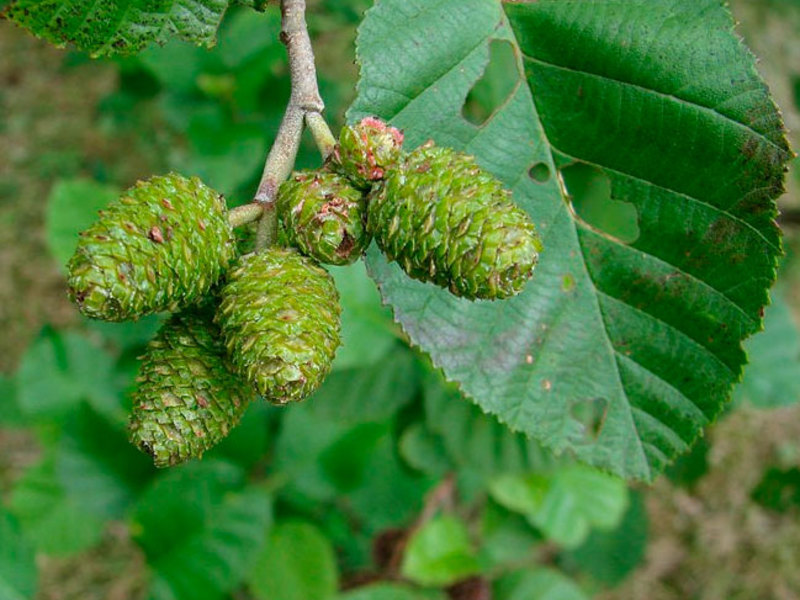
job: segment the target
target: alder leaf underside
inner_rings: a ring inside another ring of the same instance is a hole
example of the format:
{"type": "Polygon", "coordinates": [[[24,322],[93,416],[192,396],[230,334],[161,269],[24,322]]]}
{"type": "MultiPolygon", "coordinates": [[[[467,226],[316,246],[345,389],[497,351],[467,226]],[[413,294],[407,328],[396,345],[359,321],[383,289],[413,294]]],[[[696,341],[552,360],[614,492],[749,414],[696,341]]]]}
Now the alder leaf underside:
{"type": "Polygon", "coordinates": [[[785,163],[790,156],[780,117],[721,0],[548,0],[504,5],[484,0],[383,0],[367,13],[359,31],[358,57],[361,68],[358,96],[347,116],[350,121],[375,113],[405,130],[409,148],[429,139],[469,152],[513,190],[516,201],[532,215],[546,246],[534,276],[521,295],[508,301],[470,303],[429,285],[410,280],[372,246],[367,259],[372,274],[403,329],[466,394],[513,429],[528,433],[556,451],[573,451],[580,459],[630,478],[652,479],[720,413],[746,361],[741,340],[759,330],[781,247],[774,200],[781,192],[785,163]],[[639,237],[627,245],[577,219],[555,175],[557,167],[577,162],[597,168],[610,180],[612,198],[636,207],[639,237]],[[481,127],[461,117],[465,98],[486,67],[493,39],[513,43],[520,73],[518,86],[481,127]],[[540,183],[543,164],[551,176],[540,183]]]}
{"type": "Polygon", "coordinates": [[[94,56],[136,52],[152,42],[163,44],[172,36],[200,45],[210,46],[214,44],[217,28],[229,4],[228,0],[13,0],[2,14],[39,36],[56,45],[73,44],[79,49],[89,52],[94,56]]]}

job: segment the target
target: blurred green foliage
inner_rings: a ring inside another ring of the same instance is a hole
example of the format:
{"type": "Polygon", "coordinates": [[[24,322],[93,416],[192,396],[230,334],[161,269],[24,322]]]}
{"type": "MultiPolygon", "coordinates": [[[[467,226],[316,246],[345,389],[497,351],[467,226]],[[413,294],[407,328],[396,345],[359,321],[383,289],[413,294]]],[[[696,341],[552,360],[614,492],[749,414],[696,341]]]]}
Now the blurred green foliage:
{"type": "MultiPolygon", "coordinates": [[[[472,576],[490,585],[497,600],[583,600],[594,590],[621,583],[643,560],[649,528],[643,493],[629,489],[621,480],[544,450],[539,444],[507,429],[470,402],[404,340],[361,262],[352,267],[331,269],[343,301],[343,341],[331,375],[311,400],[282,409],[254,404],[231,435],[201,461],[160,472],[126,440],[125,422],[139,355],[160,324],[158,316],[124,324],[84,322],[65,331],[46,326],[28,348],[15,374],[0,377],[0,430],[30,432],[41,452],[0,503],[0,598],[14,600],[36,597],[36,555],[74,556],[100,545],[112,524],[124,524],[145,560],[146,597],[159,600],[267,599],[272,600],[445,600],[449,586],[472,576]]],[[[289,93],[284,49],[278,40],[279,18],[275,9],[262,14],[237,8],[228,13],[213,52],[178,41],[114,62],[119,86],[98,105],[99,126],[135,134],[161,156],[164,168],[197,175],[227,195],[232,206],[248,200],[259,178],[263,157],[280,121],[289,93]]],[[[800,339],[788,305],[777,295],[766,316],[766,332],[750,342],[751,367],[737,393],[738,403],[766,408],[794,404],[800,397],[800,339]]],[[[114,181],[99,167],[94,179],[74,178],[57,181],[48,200],[46,236],[54,261],[62,265],[71,253],[75,235],[129,181],[114,181]]],[[[622,239],[636,238],[636,225],[624,204],[611,202],[607,184],[590,169],[565,169],[566,184],[580,218],[622,239]]],[[[318,45],[347,48],[368,0],[314,2],[310,23],[318,45]]],[[[492,47],[491,68],[469,94],[463,114],[473,122],[483,122],[516,85],[499,66],[510,60],[507,43],[492,47]]],[[[797,469],[769,470],[752,495],[772,510],[789,510],[799,502],[797,469]]],[[[353,94],[353,74],[321,58],[321,87],[333,122],[338,124],[353,94]]],[[[702,440],[688,467],[672,469],[675,481],[694,482],[705,472],[707,446],[702,440]]],[[[297,168],[316,167],[320,160],[310,139],[304,141],[297,168]]],[[[65,55],[65,65],[81,64],[87,58],[75,53],[65,55]]]]}

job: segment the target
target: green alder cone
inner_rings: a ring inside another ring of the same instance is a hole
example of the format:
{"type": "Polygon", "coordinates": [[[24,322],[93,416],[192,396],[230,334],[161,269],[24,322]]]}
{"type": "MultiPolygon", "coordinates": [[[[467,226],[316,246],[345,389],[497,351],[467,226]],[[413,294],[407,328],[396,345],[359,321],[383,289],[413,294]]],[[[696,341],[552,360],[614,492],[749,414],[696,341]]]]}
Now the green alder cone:
{"type": "Polygon", "coordinates": [[[374,182],[383,180],[389,170],[395,167],[402,157],[403,132],[374,117],[367,117],[355,125],[344,127],[340,133],[339,141],[329,159],[329,166],[349,179],[354,186],[367,191],[374,182]]]}
{"type": "Polygon", "coordinates": [[[389,171],[383,184],[375,187],[368,200],[368,229],[389,260],[397,261],[410,277],[445,287],[455,295],[471,299],[499,299],[512,296],[520,292],[537,263],[541,245],[533,224],[526,213],[514,204],[501,182],[478,166],[473,157],[428,143],[408,155],[400,168],[389,171]]]}
{"type": "Polygon", "coordinates": [[[138,318],[147,314],[166,310],[173,311],[202,299],[226,270],[235,253],[233,232],[228,222],[224,199],[196,178],[187,178],[175,173],[139,182],[100,214],[100,219],[81,234],[75,253],[68,263],[68,294],[84,315],[93,318],[116,321],[138,318]]]}
{"type": "Polygon", "coordinates": [[[141,365],[134,394],[129,429],[131,441],[144,452],[152,456],[157,467],[173,466],[192,458],[200,458],[202,454],[223,439],[238,422],[254,395],[253,388],[229,370],[225,350],[218,327],[213,323],[213,309],[188,309],[173,315],[160,329],[155,337],[149,344],[141,365]]]}
{"type": "Polygon", "coordinates": [[[242,256],[228,275],[228,281],[221,293],[222,300],[217,315],[231,362],[237,373],[252,383],[258,393],[274,404],[280,405],[305,399],[318,387],[330,371],[332,361],[340,342],[340,308],[338,294],[331,276],[314,262],[292,249],[272,247],[259,253],[242,256]]]}
{"type": "Polygon", "coordinates": [[[322,263],[337,265],[351,264],[362,255],[372,238],[366,232],[366,209],[364,195],[352,186],[346,178],[336,173],[322,170],[293,173],[291,178],[282,184],[278,197],[278,213],[282,231],[289,243],[297,248],[304,254],[322,263]]]}

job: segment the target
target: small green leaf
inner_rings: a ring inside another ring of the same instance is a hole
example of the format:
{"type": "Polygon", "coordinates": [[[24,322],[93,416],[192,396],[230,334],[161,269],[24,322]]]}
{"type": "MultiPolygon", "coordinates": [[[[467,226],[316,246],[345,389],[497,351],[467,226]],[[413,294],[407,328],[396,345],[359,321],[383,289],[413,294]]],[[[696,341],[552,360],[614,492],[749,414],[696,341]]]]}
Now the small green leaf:
{"type": "Polygon", "coordinates": [[[480,555],[482,563],[506,569],[508,564],[519,563],[527,558],[533,559],[537,544],[541,541],[541,537],[536,530],[529,525],[521,515],[505,509],[494,502],[488,501],[485,506],[482,521],[480,555]]]}
{"type": "Polygon", "coordinates": [[[735,390],[735,399],[740,402],[746,402],[760,408],[774,408],[792,405],[800,401],[800,332],[792,316],[790,308],[777,290],[773,295],[772,304],[766,310],[764,322],[765,331],[751,338],[745,345],[750,361],[742,382],[735,390]]]}
{"type": "Polygon", "coordinates": [[[227,0],[109,0],[100,3],[90,0],[14,0],[5,10],[6,15],[35,34],[57,45],[72,43],[79,49],[89,52],[94,56],[136,52],[152,42],[163,43],[173,35],[194,43],[209,46],[213,45],[217,28],[228,5],[227,0]]]}
{"type": "Polygon", "coordinates": [[[359,588],[337,596],[337,600],[445,600],[444,593],[434,590],[422,590],[406,586],[390,584],[377,584],[359,588]]]}
{"type": "Polygon", "coordinates": [[[43,462],[27,470],[13,490],[11,498],[11,511],[18,519],[27,537],[33,544],[37,551],[55,555],[70,555],[94,546],[101,539],[104,523],[99,516],[89,511],[74,498],[69,496],[57,478],[54,461],[46,458],[43,462]]]}
{"type": "Polygon", "coordinates": [[[480,572],[480,567],[465,524],[454,516],[445,515],[434,518],[413,534],[406,548],[401,569],[403,575],[409,579],[423,585],[436,586],[446,586],[480,572]]]}
{"type": "Polygon", "coordinates": [[[70,498],[90,513],[107,519],[123,517],[143,486],[153,474],[152,461],[128,442],[127,435],[122,427],[115,426],[85,404],[64,422],[61,436],[55,451],[55,468],[59,482],[70,498]]]}
{"type": "Polygon", "coordinates": [[[531,571],[520,571],[504,577],[496,583],[496,600],[589,600],[588,596],[573,582],[560,573],[550,569],[538,569],[531,571]]]}
{"type": "Polygon", "coordinates": [[[618,527],[610,531],[593,530],[586,541],[578,548],[562,555],[562,563],[564,567],[573,567],[590,575],[597,580],[610,585],[618,585],[644,558],[648,535],[648,519],[643,494],[634,491],[631,495],[630,504],[618,527]]]}
{"type": "Polygon", "coordinates": [[[245,482],[245,473],[241,467],[218,460],[208,460],[201,462],[194,462],[163,472],[140,497],[133,511],[132,526],[137,542],[142,546],[151,563],[155,563],[162,557],[174,552],[193,537],[200,534],[211,521],[215,506],[219,505],[226,494],[241,489],[245,482]]]}
{"type": "Polygon", "coordinates": [[[71,332],[61,333],[47,327],[27,349],[16,375],[17,398],[20,409],[25,416],[40,422],[55,422],[79,406],[81,401],[85,399],[100,412],[118,421],[125,417],[118,391],[113,384],[114,361],[110,355],[83,336],[71,332]]]}
{"type": "Polygon", "coordinates": [[[342,345],[339,349],[333,366],[334,370],[350,368],[374,364],[388,353],[396,343],[397,337],[394,332],[390,311],[381,305],[380,295],[373,281],[367,276],[363,261],[358,261],[352,265],[345,267],[328,267],[333,276],[340,294],[342,307],[342,345]]]}
{"type": "Polygon", "coordinates": [[[314,405],[314,410],[321,416],[326,416],[338,422],[349,423],[374,422],[387,420],[400,409],[411,401],[419,389],[419,374],[418,365],[412,351],[408,347],[393,340],[391,346],[383,351],[384,356],[375,363],[362,366],[335,370],[324,382],[310,400],[314,405]]]}
{"type": "Polygon", "coordinates": [[[252,592],[258,600],[325,600],[335,596],[338,586],[338,573],[334,551],[326,537],[313,525],[303,522],[285,522],[274,527],[269,536],[266,545],[258,556],[249,577],[249,585],[252,592]]]}
{"type": "Polygon", "coordinates": [[[52,188],[47,203],[45,230],[50,251],[62,269],[66,272],[66,263],[75,251],[79,233],[89,227],[98,217],[97,213],[120,195],[120,190],[115,187],[102,184],[90,179],[72,179],[58,181],[52,188]]]}
{"type": "Polygon", "coordinates": [[[579,464],[560,468],[549,474],[509,475],[498,476],[490,483],[490,492],[496,501],[511,510],[521,513],[550,539],[567,548],[574,548],[583,543],[593,527],[608,530],[618,525],[628,505],[627,488],[621,479],[579,464]]]}
{"type": "Polygon", "coordinates": [[[37,584],[37,571],[35,560],[34,550],[23,536],[19,524],[14,517],[0,506],[0,552],[0,598],[7,600],[25,600],[34,597],[37,584]]]}
{"type": "Polygon", "coordinates": [[[170,552],[151,563],[155,573],[150,595],[156,600],[190,599],[197,600],[223,600],[233,590],[240,586],[251,569],[264,543],[272,518],[272,501],[269,492],[256,487],[249,487],[238,493],[229,494],[217,500],[204,526],[170,552]]]}
{"type": "Polygon", "coordinates": [[[13,427],[23,425],[24,423],[24,417],[19,407],[17,400],[16,381],[12,378],[0,374],[0,426],[9,426],[13,427]]]}

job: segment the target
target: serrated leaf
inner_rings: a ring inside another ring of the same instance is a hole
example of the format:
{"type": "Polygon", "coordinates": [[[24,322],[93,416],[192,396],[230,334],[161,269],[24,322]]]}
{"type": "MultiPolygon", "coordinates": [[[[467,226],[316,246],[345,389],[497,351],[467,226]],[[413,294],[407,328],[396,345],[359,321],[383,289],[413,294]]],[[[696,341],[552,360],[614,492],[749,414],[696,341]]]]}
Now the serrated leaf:
{"type": "Polygon", "coordinates": [[[251,591],[258,600],[327,600],[334,596],[338,587],[338,573],[334,551],[329,541],[315,526],[305,522],[286,522],[278,525],[272,530],[265,546],[256,560],[249,578],[249,586],[251,591]]]}
{"type": "Polygon", "coordinates": [[[480,478],[487,479],[501,473],[512,473],[549,468],[555,463],[552,455],[534,440],[528,439],[525,435],[511,432],[491,415],[487,415],[477,406],[466,400],[454,385],[445,383],[438,373],[429,373],[425,381],[424,391],[425,422],[428,429],[440,437],[453,462],[459,469],[474,471],[480,478]]]}
{"type": "Polygon", "coordinates": [[[628,492],[624,482],[618,478],[583,465],[573,465],[557,469],[550,474],[502,475],[495,478],[490,485],[490,492],[496,501],[510,510],[523,514],[530,523],[542,531],[550,539],[566,548],[576,548],[585,541],[592,528],[610,530],[618,525],[628,506],[628,492]]]}
{"type": "Polygon", "coordinates": [[[13,516],[0,507],[0,538],[3,542],[0,546],[0,598],[7,600],[24,600],[34,597],[37,583],[37,571],[33,549],[23,535],[19,524],[13,516]]]}
{"type": "Polygon", "coordinates": [[[48,245],[52,254],[62,269],[66,272],[66,263],[75,251],[79,233],[90,226],[98,217],[97,213],[120,195],[120,190],[115,187],[102,184],[90,179],[73,179],[59,181],[53,186],[47,201],[47,206],[45,228],[48,245]]]}
{"type": "Polygon", "coordinates": [[[13,489],[10,507],[13,514],[19,519],[26,536],[39,552],[55,555],[70,555],[91,547],[100,541],[104,524],[103,520],[85,509],[73,498],[68,495],[58,480],[53,459],[48,457],[43,462],[28,469],[13,489]]]}
{"type": "Polygon", "coordinates": [[[546,246],[536,273],[519,297],[497,303],[461,301],[434,287],[410,280],[373,247],[367,256],[370,270],[406,333],[471,397],[514,429],[524,431],[555,450],[570,450],[583,460],[630,478],[652,479],[719,414],[746,360],[740,341],[758,330],[780,247],[774,199],[782,190],[783,167],[790,155],[779,116],[749,54],[732,31],[732,19],[720,0],[655,0],[509,3],[481,0],[383,0],[369,12],[359,31],[358,56],[362,70],[358,97],[347,115],[351,122],[373,113],[404,129],[408,148],[430,139],[466,151],[513,189],[515,200],[533,216],[546,246]],[[639,238],[627,244],[596,230],[575,217],[559,186],[555,167],[578,161],[598,169],[610,182],[612,199],[635,207],[639,238]],[[519,59],[520,83],[482,128],[467,122],[460,111],[465,97],[485,67],[492,39],[514,43],[519,59]],[[586,405],[595,405],[591,418],[586,419],[586,405]]]}
{"type": "Polygon", "coordinates": [[[746,402],[760,408],[774,408],[791,405],[800,401],[800,332],[792,316],[790,308],[780,294],[776,293],[772,299],[772,305],[766,309],[763,334],[754,337],[745,344],[750,362],[741,384],[736,388],[734,397],[737,401],[746,402]]]}
{"type": "Polygon", "coordinates": [[[411,536],[406,547],[401,568],[403,576],[414,582],[429,586],[446,586],[481,572],[475,551],[470,540],[466,524],[454,516],[444,515],[435,518],[426,523],[411,536]]]}
{"type": "Polygon", "coordinates": [[[34,34],[58,45],[71,44],[95,56],[136,52],[152,42],[164,44],[172,35],[202,46],[213,46],[217,28],[228,5],[228,0],[107,0],[100,2],[89,0],[15,0],[3,11],[7,17],[30,30],[34,34]]]}

